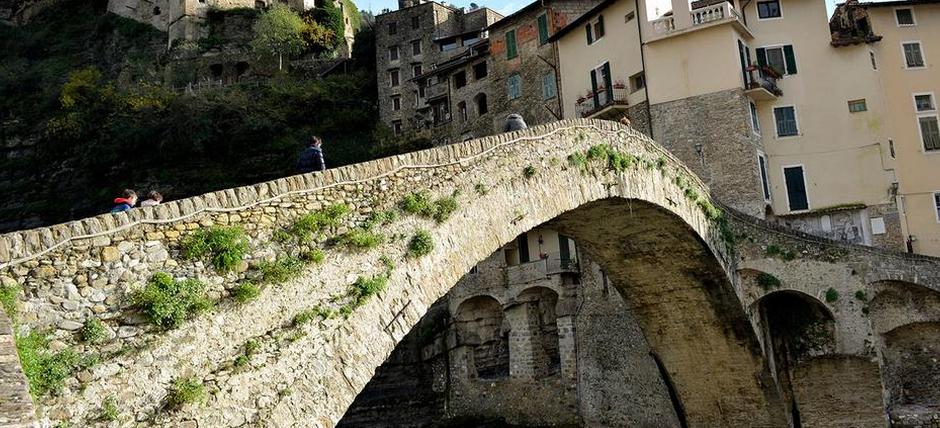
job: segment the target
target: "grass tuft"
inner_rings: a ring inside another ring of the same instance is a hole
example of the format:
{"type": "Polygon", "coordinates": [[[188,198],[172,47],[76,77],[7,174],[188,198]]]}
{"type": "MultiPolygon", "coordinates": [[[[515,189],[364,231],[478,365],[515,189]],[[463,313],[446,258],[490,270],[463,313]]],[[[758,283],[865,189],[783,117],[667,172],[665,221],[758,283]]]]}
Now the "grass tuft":
{"type": "Polygon", "coordinates": [[[242,229],[238,227],[226,227],[214,226],[197,230],[186,237],[181,244],[182,256],[187,259],[209,259],[214,267],[221,272],[228,272],[235,269],[249,249],[247,237],[242,229]]]}
{"type": "Polygon", "coordinates": [[[107,335],[104,325],[98,318],[89,318],[84,324],[80,332],[80,336],[83,342],[94,344],[102,341],[107,335]]]}
{"type": "Polygon", "coordinates": [[[433,251],[435,245],[432,237],[428,231],[422,229],[417,231],[410,241],[408,247],[407,256],[411,258],[418,258],[426,255],[433,251]]]}
{"type": "Polygon", "coordinates": [[[296,238],[301,242],[307,242],[327,229],[338,226],[341,222],[343,217],[351,211],[350,207],[344,204],[335,204],[303,216],[296,220],[288,229],[288,233],[296,238]]]}
{"type": "Polygon", "coordinates": [[[18,296],[21,291],[21,289],[19,285],[15,283],[9,283],[7,284],[0,284],[0,305],[10,319],[15,322],[18,314],[18,310],[17,306],[18,296]]]}
{"type": "Polygon", "coordinates": [[[196,279],[176,280],[167,273],[159,272],[154,274],[144,289],[136,293],[133,298],[133,303],[142,310],[152,324],[165,329],[176,328],[191,316],[202,312],[211,308],[212,304],[206,295],[204,284],[196,279]]]}
{"type": "Polygon", "coordinates": [[[64,385],[65,380],[78,370],[88,367],[93,364],[93,360],[82,358],[72,350],[68,349],[55,353],[48,350],[49,340],[48,334],[34,330],[25,335],[17,335],[15,343],[22,369],[28,381],[30,392],[34,399],[59,391],[64,385]]]}
{"type": "Polygon", "coordinates": [[[827,303],[832,303],[838,300],[839,296],[839,295],[838,291],[831,287],[826,290],[825,297],[825,299],[827,303]]]}
{"type": "Polygon", "coordinates": [[[260,295],[260,290],[258,286],[251,282],[244,282],[237,285],[231,292],[231,294],[234,300],[239,303],[245,303],[254,299],[260,295]]]}
{"type": "Polygon", "coordinates": [[[193,377],[189,377],[175,380],[171,386],[169,393],[167,397],[168,403],[168,407],[172,409],[179,409],[186,405],[201,402],[205,399],[206,395],[205,388],[201,381],[193,377]]]}
{"type": "Polygon", "coordinates": [[[299,258],[291,256],[282,256],[273,261],[262,262],[257,269],[261,272],[261,281],[264,283],[281,283],[293,278],[303,270],[304,264],[299,258]]]}
{"type": "Polygon", "coordinates": [[[771,274],[762,272],[757,275],[757,284],[765,290],[770,290],[778,288],[781,286],[781,282],[778,278],[771,274]]]}
{"type": "Polygon", "coordinates": [[[527,179],[534,177],[537,173],[536,169],[533,165],[529,165],[523,168],[523,176],[527,179]]]}
{"type": "Polygon", "coordinates": [[[385,236],[381,234],[373,232],[368,229],[362,228],[357,228],[350,231],[337,238],[336,243],[351,251],[359,251],[368,250],[376,247],[385,242],[385,236]]]}

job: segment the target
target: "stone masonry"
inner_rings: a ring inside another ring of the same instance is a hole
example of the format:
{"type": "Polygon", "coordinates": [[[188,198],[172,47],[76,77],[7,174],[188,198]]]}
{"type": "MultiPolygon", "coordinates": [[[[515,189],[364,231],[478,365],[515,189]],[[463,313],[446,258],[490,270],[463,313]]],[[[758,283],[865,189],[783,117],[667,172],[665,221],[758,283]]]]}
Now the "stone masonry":
{"type": "MultiPolygon", "coordinates": [[[[742,279],[746,270],[776,276],[781,287],[821,299],[834,315],[836,353],[874,359],[909,354],[920,347],[935,347],[935,336],[898,330],[912,323],[940,323],[930,308],[913,312],[861,303],[904,286],[931,296],[940,291],[940,263],[935,259],[837,243],[789,231],[725,208],[734,240],[702,199],[690,199],[688,189],[705,196],[708,188],[671,154],[638,132],[610,122],[571,120],[400,156],[203,195],[158,206],[0,236],[0,275],[22,286],[18,332],[53,328],[51,348],[102,357],[97,364],[67,379],[63,392],[37,400],[37,417],[87,426],[100,423],[101,402],[111,396],[119,403],[119,418],[126,423],[157,426],[238,426],[249,422],[269,426],[333,426],[403,336],[470,268],[524,232],[543,224],[575,239],[607,274],[610,286],[623,296],[682,406],[689,426],[741,425],[786,426],[788,418],[782,396],[802,396],[781,391],[756,310],[762,297],[776,290],[742,279]],[[238,305],[227,298],[233,285],[251,275],[258,263],[290,251],[270,238],[275,232],[310,211],[341,201],[355,210],[337,232],[356,226],[375,210],[392,209],[405,194],[424,189],[438,196],[457,194],[458,207],[451,219],[440,224],[409,215],[381,229],[386,236],[412,236],[417,229],[428,229],[436,245],[430,255],[417,259],[405,257],[405,241],[393,238],[371,251],[349,253],[328,246],[324,264],[307,267],[300,277],[264,289],[258,299],[238,305]],[[189,320],[179,328],[161,332],[146,325],[126,298],[156,271],[205,281],[217,302],[215,311],[189,320]],[[183,260],[177,242],[192,231],[217,224],[242,226],[250,237],[250,254],[235,273],[221,274],[203,263],[183,260]],[[290,322],[297,313],[328,302],[359,277],[382,273],[380,254],[396,262],[385,290],[348,316],[296,328],[290,322]],[[192,376],[202,380],[209,395],[203,404],[170,411],[163,406],[172,380],[192,376]],[[568,164],[566,158],[602,142],[640,159],[619,173],[600,161],[568,164]],[[90,317],[104,322],[110,339],[94,346],[77,342],[75,332],[90,317]],[[248,339],[264,344],[243,371],[231,367],[248,339]],[[865,319],[886,319],[876,333],[865,319]],[[868,290],[865,299],[853,297],[859,289],[868,290]]],[[[896,371],[861,371],[873,385],[894,385],[893,372],[905,379],[917,378],[906,365],[896,371]]],[[[880,411],[902,411],[918,404],[907,400],[880,411]]],[[[558,335],[578,325],[558,325],[558,335]]],[[[913,399],[932,396],[925,388],[913,399]]],[[[813,415],[837,414],[817,408],[813,415]]],[[[850,405],[836,398],[831,406],[850,405]]]]}

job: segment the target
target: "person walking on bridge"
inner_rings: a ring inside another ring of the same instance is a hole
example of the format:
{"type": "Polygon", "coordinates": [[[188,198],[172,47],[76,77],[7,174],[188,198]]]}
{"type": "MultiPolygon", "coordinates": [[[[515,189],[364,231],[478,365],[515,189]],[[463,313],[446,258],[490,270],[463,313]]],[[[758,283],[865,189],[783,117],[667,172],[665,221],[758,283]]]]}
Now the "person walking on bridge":
{"type": "Polygon", "coordinates": [[[297,163],[297,170],[301,173],[306,173],[318,171],[325,171],[326,167],[324,158],[321,146],[322,142],[320,138],[313,135],[307,148],[301,153],[297,163]]]}
{"type": "Polygon", "coordinates": [[[114,202],[115,206],[112,208],[111,213],[117,213],[127,211],[133,208],[137,202],[138,196],[136,192],[127,188],[123,193],[123,196],[115,199],[114,202]]]}

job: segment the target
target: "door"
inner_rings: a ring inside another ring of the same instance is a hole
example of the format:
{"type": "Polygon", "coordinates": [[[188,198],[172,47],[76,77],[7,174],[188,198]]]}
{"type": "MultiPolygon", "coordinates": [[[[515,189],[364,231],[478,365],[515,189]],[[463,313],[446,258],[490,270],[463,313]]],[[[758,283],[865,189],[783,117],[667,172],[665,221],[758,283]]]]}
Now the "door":
{"type": "Polygon", "coordinates": [[[800,211],[809,209],[808,199],[803,167],[802,166],[784,167],[784,176],[787,189],[788,203],[790,211],[800,211]]]}

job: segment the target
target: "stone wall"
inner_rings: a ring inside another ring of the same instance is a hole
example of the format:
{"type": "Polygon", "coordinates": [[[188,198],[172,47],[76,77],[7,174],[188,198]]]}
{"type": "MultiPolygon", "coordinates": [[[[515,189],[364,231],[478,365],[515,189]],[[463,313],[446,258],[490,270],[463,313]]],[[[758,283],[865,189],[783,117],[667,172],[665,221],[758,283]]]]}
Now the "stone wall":
{"type": "Polygon", "coordinates": [[[740,88],[651,105],[653,137],[679,158],[707,183],[719,200],[726,204],[752,216],[763,218],[765,213],[765,204],[762,192],[758,163],[758,152],[761,148],[761,140],[751,131],[748,99],[740,88]]]}
{"type": "Polygon", "coordinates": [[[11,321],[4,312],[0,309],[0,427],[18,428],[31,426],[34,419],[34,409],[28,386],[21,369],[14,340],[14,334],[11,321]]]}

